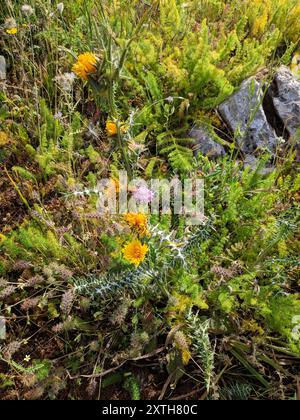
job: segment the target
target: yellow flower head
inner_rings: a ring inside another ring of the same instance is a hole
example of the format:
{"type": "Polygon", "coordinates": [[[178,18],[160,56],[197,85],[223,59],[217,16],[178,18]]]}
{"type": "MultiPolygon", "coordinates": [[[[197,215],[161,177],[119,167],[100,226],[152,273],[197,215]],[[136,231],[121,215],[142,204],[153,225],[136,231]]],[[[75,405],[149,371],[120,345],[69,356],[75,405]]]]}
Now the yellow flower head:
{"type": "Polygon", "coordinates": [[[146,215],[145,215],[141,213],[134,214],[136,213],[129,213],[124,216],[125,221],[129,224],[128,225],[136,229],[141,236],[145,236],[148,232],[147,227],[147,223],[148,223],[146,215]]]}
{"type": "MultiPolygon", "coordinates": [[[[116,122],[109,120],[106,123],[106,131],[109,137],[110,137],[114,136],[118,134],[118,126],[116,122]]],[[[128,127],[125,126],[123,122],[122,125],[120,127],[120,131],[122,134],[126,133],[128,127]]]]}
{"type": "Polygon", "coordinates": [[[12,35],[13,35],[17,34],[18,30],[18,28],[16,27],[12,27],[14,28],[10,28],[6,30],[6,33],[12,35]]]}
{"type": "Polygon", "coordinates": [[[72,70],[76,75],[84,80],[88,80],[88,75],[96,73],[97,69],[97,60],[96,56],[92,53],[87,52],[78,56],[77,62],[73,65],[72,70]]]}
{"type": "Polygon", "coordinates": [[[117,135],[118,132],[118,128],[116,123],[112,121],[107,121],[106,126],[106,131],[108,135],[109,136],[111,137],[117,135]]]}
{"type": "Polygon", "coordinates": [[[148,247],[147,245],[143,245],[139,240],[134,240],[126,245],[123,249],[123,251],[124,259],[129,262],[135,265],[135,266],[139,266],[144,260],[149,248],[148,247]]]}

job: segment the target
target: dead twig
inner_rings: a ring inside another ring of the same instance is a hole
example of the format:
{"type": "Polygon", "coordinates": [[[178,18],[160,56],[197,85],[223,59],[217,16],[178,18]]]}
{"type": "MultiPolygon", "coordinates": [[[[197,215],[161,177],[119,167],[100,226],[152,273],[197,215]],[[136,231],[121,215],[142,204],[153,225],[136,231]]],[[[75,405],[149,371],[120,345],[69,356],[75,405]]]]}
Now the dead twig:
{"type": "Polygon", "coordinates": [[[193,396],[198,393],[201,392],[201,389],[198,389],[194,390],[190,392],[183,395],[182,395],[175,397],[169,399],[171,400],[184,400],[189,397],[193,396]]]}
{"type": "Polygon", "coordinates": [[[158,400],[162,400],[163,399],[166,392],[171,382],[175,375],[176,371],[173,371],[168,377],[164,385],[160,395],[158,399],[158,400]]]}
{"type": "Polygon", "coordinates": [[[138,361],[146,359],[154,356],[164,351],[165,350],[165,346],[157,349],[152,352],[149,353],[139,357],[127,359],[117,366],[109,369],[105,371],[98,374],[85,375],[71,376],[69,372],[70,371],[67,371],[68,377],[72,380],[80,378],[101,378],[119,369],[125,364],[130,361],[138,361]]]}

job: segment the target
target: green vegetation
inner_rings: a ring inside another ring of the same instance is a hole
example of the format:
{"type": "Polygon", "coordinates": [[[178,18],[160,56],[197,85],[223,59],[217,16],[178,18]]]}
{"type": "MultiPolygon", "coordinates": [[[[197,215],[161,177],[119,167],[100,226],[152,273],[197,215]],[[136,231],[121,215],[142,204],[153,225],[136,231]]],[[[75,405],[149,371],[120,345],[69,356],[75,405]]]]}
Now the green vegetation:
{"type": "Polygon", "coordinates": [[[298,0],[122,0],[66,0],[63,5],[43,0],[29,0],[26,9],[22,0],[9,0],[0,4],[0,50],[7,63],[7,78],[0,83],[0,399],[96,399],[100,398],[163,399],[187,395],[199,399],[297,399],[297,377],[300,363],[299,190],[300,186],[298,138],[287,142],[274,155],[260,154],[257,168],[245,167],[242,154],[216,112],[216,107],[232,94],[243,80],[260,72],[267,84],[280,64],[290,65],[299,45],[300,9],[298,0]],[[161,214],[135,218],[97,214],[96,184],[103,178],[115,179],[119,170],[126,170],[130,177],[155,178],[205,178],[205,216],[200,226],[188,226],[185,217],[161,214]],[[202,123],[213,131],[216,140],[226,148],[226,155],[214,161],[193,152],[194,142],[188,135],[191,126],[202,123]],[[138,260],[130,245],[139,246],[138,260]]]}

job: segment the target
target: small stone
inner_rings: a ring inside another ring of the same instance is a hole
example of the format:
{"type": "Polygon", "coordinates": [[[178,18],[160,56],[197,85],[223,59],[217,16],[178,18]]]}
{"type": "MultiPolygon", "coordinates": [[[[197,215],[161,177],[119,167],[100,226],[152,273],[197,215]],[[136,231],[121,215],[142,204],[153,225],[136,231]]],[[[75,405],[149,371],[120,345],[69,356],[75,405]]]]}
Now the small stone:
{"type": "Polygon", "coordinates": [[[224,147],[215,141],[212,135],[207,128],[203,127],[195,127],[189,132],[189,137],[193,138],[195,141],[194,151],[196,156],[199,153],[212,159],[214,159],[224,155],[225,151],[224,147]]]}
{"type": "Polygon", "coordinates": [[[226,123],[233,133],[235,133],[237,144],[244,153],[253,153],[258,149],[270,151],[274,151],[278,142],[278,139],[275,132],[268,122],[262,105],[263,95],[263,90],[261,84],[254,78],[250,78],[242,83],[241,88],[227,100],[219,106],[219,112],[226,123]]]}
{"type": "Polygon", "coordinates": [[[6,78],[6,60],[4,56],[0,55],[0,80],[5,80],[6,78]]]}
{"type": "Polygon", "coordinates": [[[290,136],[294,136],[300,125],[300,83],[297,79],[287,67],[281,66],[277,73],[275,75],[274,82],[271,86],[269,92],[270,95],[273,99],[273,104],[276,112],[283,123],[285,128],[290,136]]]}

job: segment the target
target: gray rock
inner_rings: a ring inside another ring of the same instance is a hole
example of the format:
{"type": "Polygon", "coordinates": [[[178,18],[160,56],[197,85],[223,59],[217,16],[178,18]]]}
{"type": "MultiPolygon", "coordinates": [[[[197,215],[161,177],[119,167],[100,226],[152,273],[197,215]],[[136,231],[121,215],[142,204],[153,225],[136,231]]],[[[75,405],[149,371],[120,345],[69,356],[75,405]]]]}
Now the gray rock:
{"type": "Polygon", "coordinates": [[[195,127],[189,132],[189,136],[195,140],[194,152],[196,156],[199,152],[203,155],[208,157],[212,159],[225,155],[225,150],[223,146],[216,142],[213,138],[213,134],[211,134],[207,128],[203,127],[195,127]]]}
{"type": "MultiPolygon", "coordinates": [[[[244,168],[248,168],[252,171],[256,171],[259,168],[260,164],[260,160],[256,157],[252,155],[245,155],[244,162],[244,168]]],[[[263,175],[267,175],[271,173],[275,170],[275,167],[267,163],[265,163],[265,164],[259,171],[260,174],[263,175]]]]}
{"type": "Polygon", "coordinates": [[[263,92],[261,84],[252,77],[242,83],[240,90],[235,93],[218,108],[222,117],[228,126],[235,134],[237,143],[241,150],[246,153],[253,153],[258,149],[262,149],[270,151],[274,151],[276,147],[278,140],[275,132],[268,122],[262,106],[263,92]]]}
{"type": "Polygon", "coordinates": [[[270,95],[273,99],[273,103],[275,110],[282,121],[286,129],[291,136],[295,134],[298,127],[300,127],[300,83],[286,66],[281,66],[277,73],[275,75],[274,82],[269,91],[270,95]]]}
{"type": "Polygon", "coordinates": [[[251,155],[246,155],[244,159],[244,167],[246,168],[250,168],[252,170],[256,170],[257,167],[259,163],[259,161],[255,156],[251,155]]]}
{"type": "Polygon", "coordinates": [[[4,56],[0,55],[0,80],[5,80],[6,78],[6,61],[4,56]]]}

